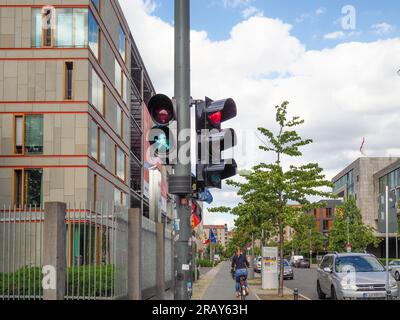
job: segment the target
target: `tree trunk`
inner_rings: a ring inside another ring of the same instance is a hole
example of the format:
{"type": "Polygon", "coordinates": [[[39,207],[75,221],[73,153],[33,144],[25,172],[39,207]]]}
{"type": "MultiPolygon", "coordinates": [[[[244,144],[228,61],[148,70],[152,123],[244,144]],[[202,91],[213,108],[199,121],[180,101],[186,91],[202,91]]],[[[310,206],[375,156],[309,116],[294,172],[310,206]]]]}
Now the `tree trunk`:
{"type": "Polygon", "coordinates": [[[283,223],[279,222],[279,259],[280,263],[279,266],[280,270],[279,281],[279,287],[278,294],[281,298],[282,297],[284,296],[283,292],[284,280],[284,232],[283,223]]]}

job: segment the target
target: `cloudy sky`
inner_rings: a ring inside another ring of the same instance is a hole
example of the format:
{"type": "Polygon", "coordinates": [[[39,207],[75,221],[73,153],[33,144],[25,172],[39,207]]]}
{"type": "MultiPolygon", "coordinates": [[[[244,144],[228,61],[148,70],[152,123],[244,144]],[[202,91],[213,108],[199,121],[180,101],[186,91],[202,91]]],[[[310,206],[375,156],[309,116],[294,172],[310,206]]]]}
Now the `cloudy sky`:
{"type": "MultiPolygon", "coordinates": [[[[234,157],[238,160],[240,169],[251,168],[256,162],[272,160],[256,150],[258,143],[256,128],[260,126],[274,129],[274,106],[285,100],[290,102],[289,114],[303,117],[307,123],[299,130],[304,137],[314,139],[314,144],[304,149],[303,162],[319,162],[329,179],[361,155],[359,149],[364,136],[366,140],[365,150],[366,156],[400,156],[400,76],[396,73],[400,68],[400,2],[396,0],[367,1],[361,0],[346,1],[334,0],[311,0],[305,1],[279,0],[192,0],[191,16],[192,22],[191,45],[192,97],[201,99],[206,95],[214,99],[233,97],[238,105],[238,117],[225,124],[238,132],[239,144],[235,149],[234,157]]],[[[173,96],[173,17],[173,0],[119,0],[131,28],[132,33],[157,91],[173,96]]],[[[214,206],[225,205],[233,206],[240,200],[233,189],[226,187],[221,191],[214,191],[214,206]]],[[[228,223],[231,228],[235,219],[228,215],[218,215],[205,213],[205,223],[228,223]]]]}

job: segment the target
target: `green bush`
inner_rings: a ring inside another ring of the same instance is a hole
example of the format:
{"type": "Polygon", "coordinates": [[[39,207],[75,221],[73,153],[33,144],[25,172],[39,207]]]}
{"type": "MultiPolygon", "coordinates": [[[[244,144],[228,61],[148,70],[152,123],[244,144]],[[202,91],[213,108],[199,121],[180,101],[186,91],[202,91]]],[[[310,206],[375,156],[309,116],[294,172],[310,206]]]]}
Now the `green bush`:
{"type": "MultiPolygon", "coordinates": [[[[386,263],[386,259],[384,258],[379,258],[379,260],[385,267],[386,263]]],[[[390,260],[389,258],[389,263],[392,261],[398,260],[399,259],[395,259],[391,258],[390,260]]]]}
{"type": "Polygon", "coordinates": [[[213,263],[215,264],[213,265],[212,261],[211,261],[207,259],[200,259],[198,260],[197,261],[197,265],[200,267],[205,267],[210,268],[217,265],[218,264],[217,262],[213,263]]]}
{"type": "Polygon", "coordinates": [[[0,295],[8,295],[25,296],[42,295],[42,275],[41,268],[37,267],[26,267],[20,269],[13,273],[0,273],[0,295]]]}
{"type": "MultiPolygon", "coordinates": [[[[84,292],[86,296],[111,296],[112,288],[114,278],[113,271],[113,265],[108,265],[106,266],[83,266],[68,269],[68,281],[66,291],[67,296],[78,296],[78,287],[79,289],[79,295],[82,296],[84,292]],[[89,277],[89,270],[90,272],[90,280],[89,277]]],[[[41,268],[37,267],[26,267],[20,269],[13,273],[0,273],[0,295],[17,295],[23,296],[42,295],[42,281],[43,277],[41,268]]]]}

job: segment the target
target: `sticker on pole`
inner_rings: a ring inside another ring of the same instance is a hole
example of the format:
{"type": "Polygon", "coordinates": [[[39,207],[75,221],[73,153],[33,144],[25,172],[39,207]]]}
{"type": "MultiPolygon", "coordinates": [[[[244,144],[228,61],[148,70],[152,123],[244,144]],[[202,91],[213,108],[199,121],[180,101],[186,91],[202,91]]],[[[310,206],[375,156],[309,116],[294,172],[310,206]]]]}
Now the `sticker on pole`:
{"type": "Polygon", "coordinates": [[[183,264],[182,266],[182,270],[185,271],[189,271],[190,269],[190,265],[188,264],[183,264]]]}

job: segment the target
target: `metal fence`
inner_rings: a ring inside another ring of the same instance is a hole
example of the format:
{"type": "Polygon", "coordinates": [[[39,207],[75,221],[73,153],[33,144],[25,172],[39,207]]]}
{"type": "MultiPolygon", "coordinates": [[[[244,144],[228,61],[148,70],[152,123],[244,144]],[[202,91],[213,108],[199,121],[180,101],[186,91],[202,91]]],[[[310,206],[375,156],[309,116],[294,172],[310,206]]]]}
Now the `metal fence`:
{"type": "Polygon", "coordinates": [[[43,292],[41,282],[42,276],[41,272],[43,259],[42,255],[43,249],[42,235],[43,231],[43,208],[37,207],[20,208],[20,209],[4,206],[1,211],[0,216],[0,237],[1,241],[0,250],[0,299],[41,299],[43,292]]]}
{"type": "MultiPolygon", "coordinates": [[[[121,299],[127,296],[128,213],[128,208],[115,207],[113,203],[100,203],[93,204],[68,204],[65,223],[66,231],[66,286],[65,299],[81,300],[86,299],[121,299]]],[[[47,243],[43,243],[43,226],[46,217],[43,208],[26,208],[20,209],[8,207],[3,207],[0,217],[0,299],[43,299],[42,281],[43,254],[46,250],[47,243]]]]}

